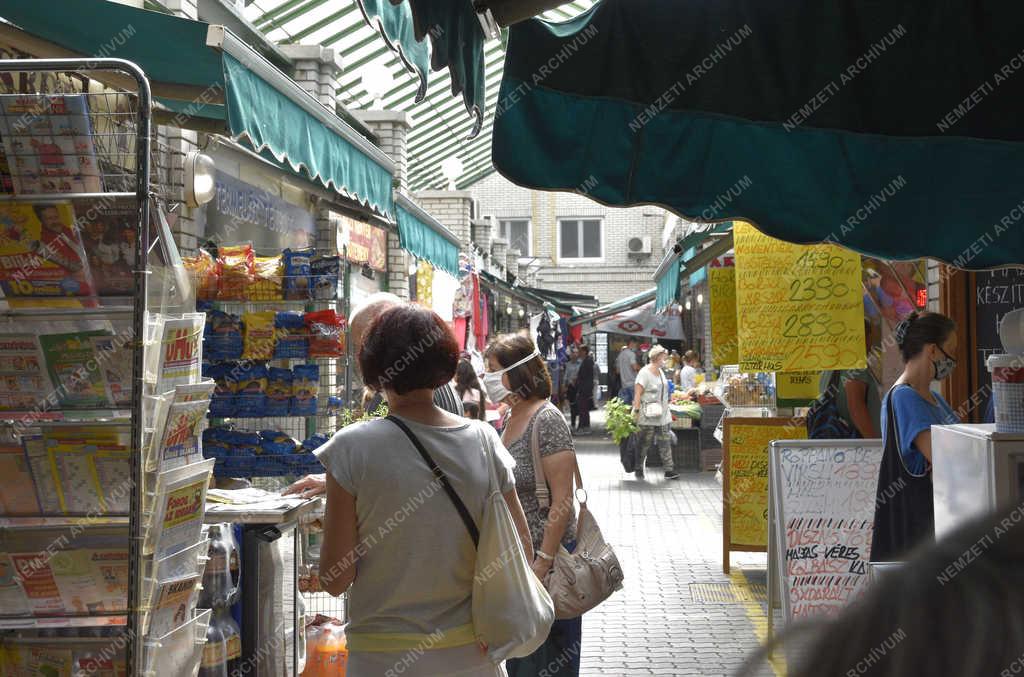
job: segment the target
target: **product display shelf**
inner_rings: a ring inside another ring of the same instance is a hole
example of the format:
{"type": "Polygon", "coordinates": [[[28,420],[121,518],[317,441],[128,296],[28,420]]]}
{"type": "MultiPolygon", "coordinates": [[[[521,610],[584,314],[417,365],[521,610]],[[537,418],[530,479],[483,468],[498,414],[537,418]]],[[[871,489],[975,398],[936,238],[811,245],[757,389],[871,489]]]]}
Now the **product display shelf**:
{"type": "MultiPolygon", "coordinates": [[[[207,616],[184,607],[169,632],[156,639],[144,632],[156,609],[154,595],[167,576],[201,577],[202,557],[183,567],[157,567],[157,556],[201,553],[200,531],[212,463],[187,465],[177,472],[144,473],[144,432],[154,424],[143,399],[198,380],[198,357],[191,377],[168,380],[173,364],[199,352],[183,332],[158,334],[194,308],[194,297],[151,182],[152,104],[148,80],[138,66],[120,59],[0,60],[0,146],[13,180],[0,200],[0,220],[4,225],[0,254],[32,258],[32,265],[0,275],[0,330],[6,342],[0,353],[0,371],[12,378],[0,379],[0,490],[0,674],[41,674],[58,677],[95,673],[189,677],[198,671],[207,616]],[[98,71],[117,72],[136,87],[118,91],[88,76],[98,71]],[[202,493],[179,491],[191,478],[202,493]],[[31,91],[40,84],[51,91],[31,91]]],[[[171,468],[160,448],[161,468],[171,468]]]]}

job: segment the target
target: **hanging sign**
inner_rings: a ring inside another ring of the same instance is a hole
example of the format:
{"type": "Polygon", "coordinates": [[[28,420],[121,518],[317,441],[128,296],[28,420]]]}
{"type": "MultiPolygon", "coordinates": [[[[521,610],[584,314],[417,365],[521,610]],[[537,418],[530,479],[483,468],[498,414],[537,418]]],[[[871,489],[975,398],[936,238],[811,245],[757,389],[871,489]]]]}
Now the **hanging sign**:
{"type": "Polygon", "coordinates": [[[339,252],[344,246],[347,260],[353,263],[361,265],[367,265],[374,270],[381,272],[386,272],[387,250],[387,234],[386,230],[341,214],[331,212],[330,219],[335,225],[339,252]]]}
{"type": "Polygon", "coordinates": [[[723,566],[725,573],[729,573],[729,553],[733,551],[746,551],[763,552],[767,550],[768,532],[768,485],[769,445],[775,440],[806,439],[806,428],[802,419],[784,418],[738,418],[725,418],[723,442],[723,566]]]}
{"type": "Polygon", "coordinates": [[[708,272],[709,278],[711,325],[711,339],[713,362],[717,365],[729,365],[738,363],[736,292],[736,269],[732,267],[711,267],[708,272]]]}
{"type": "Polygon", "coordinates": [[[792,407],[807,407],[820,396],[819,384],[821,371],[803,371],[801,372],[784,372],[776,374],[777,402],[779,406],[792,407]]]}
{"type": "Polygon", "coordinates": [[[866,367],[863,299],[860,256],[834,245],[794,245],[766,236],[747,223],[737,222],[734,228],[736,259],[736,306],[743,311],[738,314],[739,367],[741,372],[769,372],[832,369],[857,369],[866,367]]]}

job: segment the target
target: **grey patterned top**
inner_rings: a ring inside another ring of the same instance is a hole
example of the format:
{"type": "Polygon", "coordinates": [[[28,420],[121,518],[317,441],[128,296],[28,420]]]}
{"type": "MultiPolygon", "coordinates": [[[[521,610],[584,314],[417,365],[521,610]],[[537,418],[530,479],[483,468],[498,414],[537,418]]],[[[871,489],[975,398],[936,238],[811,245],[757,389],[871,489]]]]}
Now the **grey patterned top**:
{"type": "MultiPolygon", "coordinates": [[[[514,472],[517,492],[529,525],[535,550],[540,547],[547,518],[547,510],[542,512],[536,495],[536,480],[530,444],[534,425],[539,426],[538,441],[540,457],[548,456],[568,449],[576,453],[571,432],[562,414],[552,407],[545,406],[538,410],[527,425],[523,436],[508,445],[508,449],[516,461],[514,472]]],[[[574,511],[561,542],[566,545],[576,540],[576,515],[574,511]]]]}

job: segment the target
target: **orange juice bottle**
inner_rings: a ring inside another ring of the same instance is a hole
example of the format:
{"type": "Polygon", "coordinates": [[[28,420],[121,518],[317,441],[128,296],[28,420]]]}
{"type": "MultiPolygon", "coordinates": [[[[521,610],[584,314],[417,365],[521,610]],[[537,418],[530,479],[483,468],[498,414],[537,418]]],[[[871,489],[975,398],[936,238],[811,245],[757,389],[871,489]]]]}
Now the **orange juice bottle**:
{"type": "Polygon", "coordinates": [[[302,677],[344,677],[346,673],[347,660],[348,656],[346,640],[343,627],[334,623],[326,623],[317,627],[312,627],[307,630],[307,662],[302,677]]]}

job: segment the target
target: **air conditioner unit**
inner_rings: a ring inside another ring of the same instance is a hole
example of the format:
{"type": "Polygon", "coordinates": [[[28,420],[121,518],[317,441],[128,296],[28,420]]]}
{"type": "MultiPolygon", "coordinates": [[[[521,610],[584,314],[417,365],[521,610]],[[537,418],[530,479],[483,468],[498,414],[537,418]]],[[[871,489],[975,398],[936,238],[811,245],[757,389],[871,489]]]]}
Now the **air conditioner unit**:
{"type": "Polygon", "coordinates": [[[649,236],[644,236],[640,237],[633,237],[628,240],[628,254],[631,256],[648,256],[652,254],[652,238],[649,236]]]}

